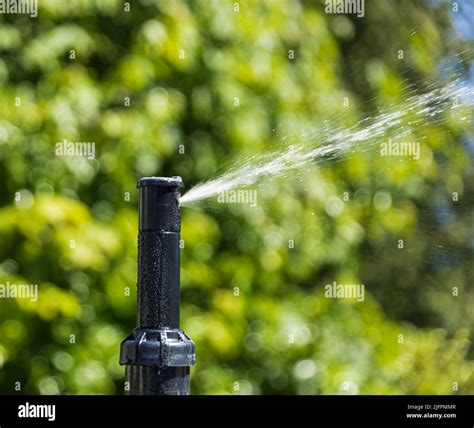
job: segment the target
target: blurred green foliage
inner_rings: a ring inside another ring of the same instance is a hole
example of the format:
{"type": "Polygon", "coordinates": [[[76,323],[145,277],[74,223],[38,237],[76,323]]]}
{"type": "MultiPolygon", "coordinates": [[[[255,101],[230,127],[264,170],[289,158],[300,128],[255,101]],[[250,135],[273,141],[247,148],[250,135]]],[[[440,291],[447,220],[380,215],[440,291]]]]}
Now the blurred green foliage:
{"type": "MultiPolygon", "coordinates": [[[[446,7],[408,0],[366,1],[365,17],[324,14],[323,1],[140,0],[131,2],[130,13],[119,0],[41,0],[39,18],[0,15],[0,282],[39,284],[39,302],[22,299],[0,300],[0,393],[123,393],[123,368],[118,365],[119,343],[135,324],[136,289],[137,179],[146,175],[181,175],[188,186],[207,179],[240,156],[273,149],[281,140],[276,128],[291,136],[334,117],[347,126],[389,105],[401,106],[409,88],[422,92],[444,77],[438,75],[439,62],[453,51],[468,64],[467,44],[454,38],[446,7]],[[96,159],[55,157],[55,144],[64,140],[96,143],[96,159]],[[21,382],[21,392],[15,391],[15,382],[21,382]]],[[[263,183],[258,189],[259,204],[255,208],[237,205],[183,210],[182,291],[182,327],[197,343],[198,364],[192,371],[192,391],[197,394],[270,393],[327,394],[433,394],[474,393],[473,363],[470,345],[474,306],[472,252],[472,154],[462,141],[470,126],[453,114],[443,120],[424,123],[421,161],[383,158],[371,150],[303,172],[295,178],[263,183]],[[325,283],[365,283],[367,294],[364,302],[324,298],[325,283]],[[452,202],[452,192],[459,192],[459,202],[452,202]],[[404,239],[404,250],[397,248],[398,239],[404,239]]]]}

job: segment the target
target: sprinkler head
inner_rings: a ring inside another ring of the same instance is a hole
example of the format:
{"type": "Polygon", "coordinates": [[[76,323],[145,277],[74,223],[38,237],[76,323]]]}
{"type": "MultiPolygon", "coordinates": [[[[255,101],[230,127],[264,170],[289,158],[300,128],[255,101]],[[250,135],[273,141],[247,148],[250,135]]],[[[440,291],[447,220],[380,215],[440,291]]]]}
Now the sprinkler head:
{"type": "Polygon", "coordinates": [[[184,186],[181,177],[146,177],[139,180],[137,184],[140,193],[139,212],[137,307],[137,326],[121,344],[120,364],[126,365],[126,376],[129,387],[129,395],[189,395],[189,380],[190,366],[195,364],[196,360],[193,341],[179,328],[180,284],[180,191],[184,186]]]}
{"type": "Polygon", "coordinates": [[[137,183],[138,188],[145,186],[171,187],[176,187],[180,189],[184,187],[184,184],[180,176],[164,177],[157,177],[151,176],[153,177],[144,177],[140,179],[137,183]]]}
{"type": "Polygon", "coordinates": [[[175,176],[173,177],[144,177],[137,182],[137,187],[140,191],[139,230],[159,230],[169,232],[180,233],[180,190],[185,187],[181,177],[175,176]]]}

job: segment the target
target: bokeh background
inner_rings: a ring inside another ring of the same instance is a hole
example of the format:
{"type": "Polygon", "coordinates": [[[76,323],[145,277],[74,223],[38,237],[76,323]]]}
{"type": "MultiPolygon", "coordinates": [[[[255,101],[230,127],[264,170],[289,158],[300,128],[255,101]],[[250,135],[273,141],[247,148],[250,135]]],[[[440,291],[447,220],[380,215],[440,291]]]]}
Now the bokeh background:
{"type": "MultiPolygon", "coordinates": [[[[452,1],[366,0],[364,17],[325,14],[323,1],[291,0],[150,0],[132,1],[129,13],[119,0],[41,0],[39,17],[0,15],[0,282],[39,284],[39,300],[0,299],[0,392],[4,394],[123,394],[124,370],[118,363],[119,343],[135,325],[136,287],[137,179],[146,175],[181,175],[188,187],[212,177],[243,156],[271,150],[281,142],[281,134],[297,136],[300,129],[334,119],[348,126],[387,107],[402,108],[407,93],[420,93],[458,77],[472,82],[472,2],[458,0],[459,11],[454,13],[452,1]],[[64,140],[96,143],[95,160],[55,156],[55,144],[64,140]]],[[[442,120],[423,119],[421,160],[381,157],[378,150],[369,150],[305,170],[295,178],[265,182],[258,186],[258,206],[211,204],[183,209],[182,290],[182,327],[197,344],[198,365],[192,369],[192,393],[201,394],[474,394],[472,331],[474,317],[473,264],[473,161],[472,122],[459,119],[473,113],[463,107],[443,114],[442,120]],[[365,302],[324,298],[324,284],[366,284],[365,302]]]]}

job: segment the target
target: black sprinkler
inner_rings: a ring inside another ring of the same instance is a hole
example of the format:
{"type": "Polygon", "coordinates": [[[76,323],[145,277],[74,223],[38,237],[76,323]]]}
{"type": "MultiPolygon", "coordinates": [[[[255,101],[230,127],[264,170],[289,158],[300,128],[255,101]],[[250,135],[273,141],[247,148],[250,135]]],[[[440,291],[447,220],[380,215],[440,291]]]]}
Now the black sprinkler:
{"type": "Polygon", "coordinates": [[[140,194],[139,211],[138,260],[138,289],[137,326],[121,344],[120,365],[126,365],[126,392],[131,395],[190,395],[190,366],[196,363],[194,342],[179,328],[180,294],[180,230],[181,224],[179,198],[181,190],[184,186],[181,177],[147,177],[139,180],[137,184],[140,194]]]}

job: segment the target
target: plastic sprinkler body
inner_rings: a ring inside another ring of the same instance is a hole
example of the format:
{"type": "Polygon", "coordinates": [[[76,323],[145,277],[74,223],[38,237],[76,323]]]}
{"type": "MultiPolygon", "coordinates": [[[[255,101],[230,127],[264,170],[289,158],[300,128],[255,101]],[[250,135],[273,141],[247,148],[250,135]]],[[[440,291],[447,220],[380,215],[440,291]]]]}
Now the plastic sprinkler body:
{"type": "Polygon", "coordinates": [[[121,342],[120,365],[126,365],[126,392],[130,395],[190,395],[190,366],[196,363],[194,342],[179,328],[180,284],[180,231],[181,221],[179,199],[181,190],[184,186],[181,177],[147,177],[139,180],[137,184],[140,193],[139,210],[137,309],[137,327],[121,342]]]}

